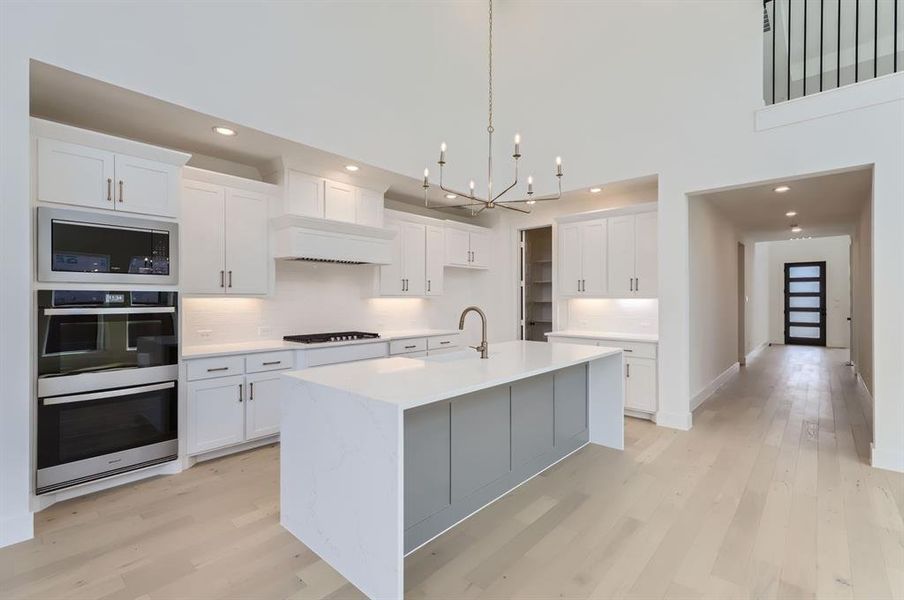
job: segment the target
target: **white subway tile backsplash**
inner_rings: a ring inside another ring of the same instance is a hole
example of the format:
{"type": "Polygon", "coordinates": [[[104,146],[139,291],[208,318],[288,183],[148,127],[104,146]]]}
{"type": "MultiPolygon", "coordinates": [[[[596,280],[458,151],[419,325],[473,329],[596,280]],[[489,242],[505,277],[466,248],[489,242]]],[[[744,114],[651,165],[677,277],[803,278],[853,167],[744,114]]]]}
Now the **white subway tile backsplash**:
{"type": "Polygon", "coordinates": [[[625,333],[658,333],[658,299],[594,299],[580,298],[568,300],[566,313],[567,323],[561,325],[561,329],[592,330],[625,333]]]}

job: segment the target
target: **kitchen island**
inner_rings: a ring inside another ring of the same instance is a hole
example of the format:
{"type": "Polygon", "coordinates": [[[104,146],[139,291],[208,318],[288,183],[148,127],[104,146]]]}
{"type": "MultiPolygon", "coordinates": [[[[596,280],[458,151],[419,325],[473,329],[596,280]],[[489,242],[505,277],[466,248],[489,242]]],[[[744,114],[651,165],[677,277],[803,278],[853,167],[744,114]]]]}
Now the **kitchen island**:
{"type": "Polygon", "coordinates": [[[619,348],[533,342],[509,342],[491,345],[488,360],[469,350],[423,358],[387,358],[287,372],[281,419],[281,524],[357,587],[371,598],[402,598],[404,589],[404,556],[589,442],[623,450],[623,358],[619,348]]]}

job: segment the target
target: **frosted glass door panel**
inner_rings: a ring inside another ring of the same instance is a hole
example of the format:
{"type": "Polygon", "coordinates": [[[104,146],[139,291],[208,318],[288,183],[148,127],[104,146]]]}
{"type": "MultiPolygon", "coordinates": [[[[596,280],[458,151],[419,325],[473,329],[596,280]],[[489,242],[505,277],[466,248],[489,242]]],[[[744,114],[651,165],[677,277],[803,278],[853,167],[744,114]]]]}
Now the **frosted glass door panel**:
{"type": "Polygon", "coordinates": [[[789,284],[789,292],[794,293],[820,293],[820,282],[816,281],[795,281],[791,280],[789,284]]]}
{"type": "Polygon", "coordinates": [[[820,312],[797,312],[791,311],[789,317],[789,321],[796,323],[811,323],[818,324],[820,321],[820,312]]]}
{"type": "Polygon", "coordinates": [[[820,331],[819,327],[807,327],[791,326],[789,329],[790,336],[794,338],[809,338],[818,339],[820,336],[820,331]]]}
{"type": "Polygon", "coordinates": [[[789,297],[789,307],[793,309],[796,308],[819,308],[821,300],[818,296],[809,297],[803,296],[805,297],[789,297]]]}
{"type": "Polygon", "coordinates": [[[789,267],[789,277],[793,279],[800,278],[816,278],[820,277],[820,267],[816,266],[802,266],[798,267],[789,267]]]}

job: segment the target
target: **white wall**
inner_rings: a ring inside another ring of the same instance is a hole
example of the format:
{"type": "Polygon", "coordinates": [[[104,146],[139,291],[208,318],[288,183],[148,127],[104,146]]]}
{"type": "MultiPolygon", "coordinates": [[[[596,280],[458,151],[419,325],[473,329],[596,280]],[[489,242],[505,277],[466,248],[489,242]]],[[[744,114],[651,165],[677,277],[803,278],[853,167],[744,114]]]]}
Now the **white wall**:
{"type": "Polygon", "coordinates": [[[694,301],[691,305],[691,319],[694,326],[690,332],[690,347],[694,355],[691,361],[690,383],[692,397],[698,396],[720,376],[738,362],[738,234],[730,220],[707,200],[700,198],[691,199],[689,210],[690,255],[690,285],[694,292],[694,301]]]}
{"type": "MultiPolygon", "coordinates": [[[[852,283],[854,287],[853,302],[853,337],[851,341],[851,358],[858,373],[869,391],[873,394],[873,359],[873,264],[871,232],[872,199],[864,204],[855,227],[852,242],[852,283]]],[[[872,413],[871,406],[868,413],[872,413]]]]}
{"type": "MultiPolygon", "coordinates": [[[[610,2],[501,2],[497,8],[497,129],[501,140],[519,130],[524,135],[522,172],[536,174],[540,193],[552,189],[551,164],[556,153],[565,159],[567,188],[577,188],[651,174],[659,174],[660,230],[660,424],[690,427],[690,279],[687,193],[874,163],[873,248],[875,338],[873,379],[876,415],[875,462],[904,470],[904,454],[898,443],[904,433],[904,368],[904,262],[900,233],[904,227],[904,140],[904,74],[768,109],[768,115],[793,115],[793,124],[755,131],[756,111],[762,108],[762,3],[757,0],[714,2],[702,0],[669,3],[614,0],[610,2]],[[829,116],[813,120],[814,106],[829,116]]],[[[0,150],[2,251],[0,307],[0,374],[5,386],[0,425],[0,533],[7,541],[27,532],[8,524],[26,523],[29,481],[27,424],[30,399],[29,325],[31,264],[11,259],[30,247],[28,200],[28,59],[34,58],[184,106],[413,177],[435,159],[438,142],[445,138],[458,170],[456,185],[483,172],[485,6],[481,3],[167,3],[9,2],[0,3],[0,150]]],[[[498,162],[511,150],[500,142],[498,162]]]]}
{"type": "Polygon", "coordinates": [[[850,328],[847,319],[850,315],[850,236],[835,236],[823,238],[778,241],[762,243],[768,248],[769,264],[769,339],[772,344],[784,344],[784,263],[818,261],[826,261],[826,320],[827,330],[826,345],[830,347],[847,348],[850,343],[850,328]]]}
{"type": "Polygon", "coordinates": [[[746,354],[750,353],[767,343],[769,339],[769,248],[768,244],[749,241],[745,244],[745,289],[746,293],[745,330],[746,354]]]}

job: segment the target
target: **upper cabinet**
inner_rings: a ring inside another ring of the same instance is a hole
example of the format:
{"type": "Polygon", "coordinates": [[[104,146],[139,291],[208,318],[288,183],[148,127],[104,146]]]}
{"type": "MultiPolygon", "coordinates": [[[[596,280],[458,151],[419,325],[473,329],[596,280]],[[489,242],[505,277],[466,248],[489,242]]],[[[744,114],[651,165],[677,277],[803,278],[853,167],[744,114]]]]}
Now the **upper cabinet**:
{"type": "Polygon", "coordinates": [[[386,228],[398,233],[393,241],[392,263],[379,266],[379,294],[383,296],[426,296],[426,260],[427,226],[421,223],[392,219],[386,223],[386,228]]]}
{"type": "Polygon", "coordinates": [[[282,179],[285,190],[281,214],[324,219],[381,228],[383,224],[383,194],[380,192],[307,174],[290,168],[285,168],[282,179]]]}
{"type": "Polygon", "coordinates": [[[657,212],[648,208],[639,213],[635,207],[631,213],[621,209],[602,211],[581,217],[569,217],[558,225],[558,295],[566,297],[657,298],[658,265],[657,250],[657,212]],[[612,214],[604,218],[598,218],[603,213],[612,214]]]}
{"type": "Polygon", "coordinates": [[[179,215],[180,169],[190,156],[186,154],[33,118],[32,128],[36,149],[34,199],[39,202],[56,203],[175,218],[179,215]]]}
{"type": "Polygon", "coordinates": [[[607,230],[605,218],[583,222],[562,224],[559,229],[559,290],[561,295],[574,297],[587,296],[601,296],[607,293],[606,271],[607,267],[607,230]]]}
{"type": "Polygon", "coordinates": [[[609,254],[612,258],[609,262],[609,295],[616,297],[633,297],[656,298],[658,291],[657,227],[657,212],[647,212],[634,215],[626,215],[608,218],[608,242],[609,254]]]}
{"type": "Polygon", "coordinates": [[[181,248],[182,288],[185,293],[208,294],[263,295],[268,293],[270,273],[269,244],[269,202],[279,188],[258,182],[244,182],[238,178],[187,168],[186,175],[197,178],[183,181],[183,193],[181,217],[181,248]],[[214,180],[233,184],[212,183],[214,180]]]}
{"type": "Polygon", "coordinates": [[[445,266],[484,269],[488,268],[489,264],[490,232],[484,228],[446,220],[445,231],[445,266]]]}

